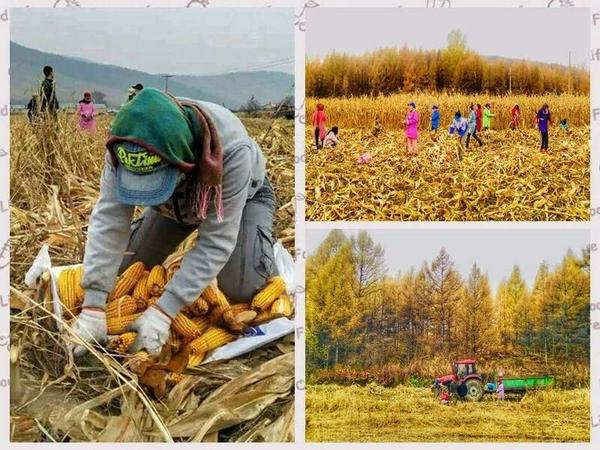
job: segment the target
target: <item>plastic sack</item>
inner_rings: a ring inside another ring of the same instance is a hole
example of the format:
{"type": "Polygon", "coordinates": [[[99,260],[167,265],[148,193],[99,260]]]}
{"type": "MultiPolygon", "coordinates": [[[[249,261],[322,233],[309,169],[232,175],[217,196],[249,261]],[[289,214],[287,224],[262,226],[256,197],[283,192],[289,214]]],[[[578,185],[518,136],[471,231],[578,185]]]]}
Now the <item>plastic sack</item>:
{"type": "Polygon", "coordinates": [[[285,249],[280,240],[278,240],[273,247],[275,262],[279,275],[285,280],[287,293],[291,295],[295,289],[295,266],[294,261],[289,252],[285,249]]]}
{"type": "Polygon", "coordinates": [[[40,278],[43,273],[50,270],[52,266],[47,244],[44,244],[38,253],[33,262],[31,266],[28,270],[25,276],[25,283],[29,288],[33,289],[37,288],[38,283],[40,278]]]}
{"type": "Polygon", "coordinates": [[[214,361],[233,358],[259,348],[270,342],[274,341],[294,331],[294,322],[284,317],[276,319],[261,325],[248,328],[245,334],[236,340],[221,347],[209,354],[202,364],[214,361]]]}

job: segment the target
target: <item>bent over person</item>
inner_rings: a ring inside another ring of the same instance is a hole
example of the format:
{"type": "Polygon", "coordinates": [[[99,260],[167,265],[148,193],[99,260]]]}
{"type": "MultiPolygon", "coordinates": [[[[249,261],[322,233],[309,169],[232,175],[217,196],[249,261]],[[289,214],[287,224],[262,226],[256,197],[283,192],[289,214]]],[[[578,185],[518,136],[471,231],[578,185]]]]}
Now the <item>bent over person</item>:
{"type": "MultiPolygon", "coordinates": [[[[147,266],[159,265],[197,228],[198,236],[195,246],[185,255],[181,267],[169,282],[157,303],[146,311],[130,328],[138,332],[132,351],[144,348],[151,354],[158,353],[168,338],[171,321],[183,307],[194,302],[215,277],[223,291],[233,301],[249,301],[276,272],[273,254],[272,226],[275,209],[275,195],[266,174],[264,156],[241,122],[231,111],[212,103],[174,98],[155,89],[148,88],[139,92],[115,117],[107,143],[107,157],[101,179],[100,194],[91,216],[83,264],[85,297],[81,312],[74,325],[75,332],[87,342],[104,342],[107,337],[105,306],[118,274],[134,262],[141,261],[147,266]],[[142,217],[131,224],[135,206],[144,206],[142,217]]],[[[74,349],[75,356],[85,353],[81,346],[74,349]]]]}

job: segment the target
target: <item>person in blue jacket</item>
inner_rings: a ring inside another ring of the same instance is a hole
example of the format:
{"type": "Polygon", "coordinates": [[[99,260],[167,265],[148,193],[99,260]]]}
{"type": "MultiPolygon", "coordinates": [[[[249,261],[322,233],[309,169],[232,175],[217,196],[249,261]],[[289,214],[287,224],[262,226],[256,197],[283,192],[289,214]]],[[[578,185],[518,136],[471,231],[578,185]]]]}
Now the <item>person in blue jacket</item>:
{"type": "Polygon", "coordinates": [[[439,127],[440,123],[440,113],[437,105],[433,105],[432,109],[431,118],[431,131],[435,133],[436,133],[439,127]]]}

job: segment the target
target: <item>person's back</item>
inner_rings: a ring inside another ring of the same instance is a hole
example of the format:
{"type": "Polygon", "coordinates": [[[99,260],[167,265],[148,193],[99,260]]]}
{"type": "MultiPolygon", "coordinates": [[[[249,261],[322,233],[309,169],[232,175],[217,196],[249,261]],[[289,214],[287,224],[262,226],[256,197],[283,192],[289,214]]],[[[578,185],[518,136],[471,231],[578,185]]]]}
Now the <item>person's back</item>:
{"type": "Polygon", "coordinates": [[[40,109],[41,112],[47,112],[54,115],[59,108],[54,79],[54,73],[52,67],[48,66],[44,66],[43,72],[45,77],[40,86],[40,98],[41,102],[40,109]]]}

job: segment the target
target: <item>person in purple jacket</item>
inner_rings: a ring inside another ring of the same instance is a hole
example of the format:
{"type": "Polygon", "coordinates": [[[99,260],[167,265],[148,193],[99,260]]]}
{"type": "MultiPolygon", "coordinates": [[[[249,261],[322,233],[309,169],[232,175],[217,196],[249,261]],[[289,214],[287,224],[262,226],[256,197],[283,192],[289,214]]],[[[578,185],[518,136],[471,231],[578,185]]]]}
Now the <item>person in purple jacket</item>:
{"type": "Polygon", "coordinates": [[[408,104],[408,111],[406,116],[406,120],[404,121],[406,138],[407,138],[407,147],[409,155],[417,155],[418,124],[419,126],[419,114],[413,101],[408,104]]]}
{"type": "Polygon", "coordinates": [[[549,144],[548,129],[552,123],[551,116],[548,104],[544,104],[538,112],[536,116],[536,125],[541,134],[541,147],[540,149],[542,153],[547,153],[549,144]]]}

